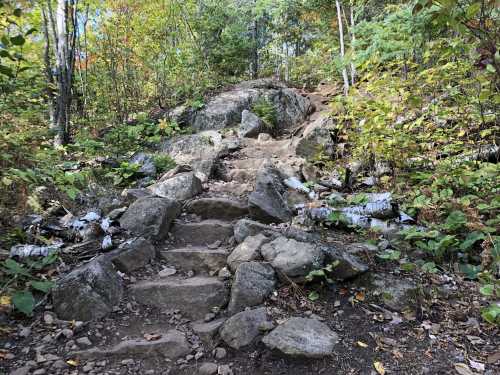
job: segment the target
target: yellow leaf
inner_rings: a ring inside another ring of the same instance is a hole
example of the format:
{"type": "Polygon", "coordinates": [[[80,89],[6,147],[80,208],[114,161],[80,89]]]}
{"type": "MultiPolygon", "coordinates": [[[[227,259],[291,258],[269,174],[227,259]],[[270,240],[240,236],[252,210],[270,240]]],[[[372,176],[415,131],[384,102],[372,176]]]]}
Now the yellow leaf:
{"type": "Polygon", "coordinates": [[[358,292],[357,292],[355,296],[356,300],[361,301],[361,302],[365,300],[365,293],[361,291],[360,291],[358,292]]]}
{"type": "Polygon", "coordinates": [[[361,341],[357,341],[357,345],[362,348],[367,348],[368,346],[367,344],[361,341]]]}
{"type": "Polygon", "coordinates": [[[374,367],[379,375],[385,375],[385,369],[382,363],[380,362],[374,362],[374,367]]]}
{"type": "Polygon", "coordinates": [[[79,365],[79,361],[77,360],[70,360],[72,359],[68,360],[67,359],[66,363],[71,366],[74,366],[75,367],[79,365]]]}
{"type": "Polygon", "coordinates": [[[7,306],[11,305],[11,297],[7,295],[4,295],[0,297],[0,305],[3,306],[7,306]]]}

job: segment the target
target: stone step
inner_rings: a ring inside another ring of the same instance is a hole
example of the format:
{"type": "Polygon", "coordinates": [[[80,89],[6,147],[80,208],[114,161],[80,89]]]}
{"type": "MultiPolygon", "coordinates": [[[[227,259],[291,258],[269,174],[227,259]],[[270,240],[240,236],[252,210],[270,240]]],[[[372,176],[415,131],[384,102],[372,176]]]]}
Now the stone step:
{"type": "Polygon", "coordinates": [[[131,296],[138,302],[145,305],[167,310],[180,310],[184,316],[190,319],[196,320],[204,318],[206,314],[211,313],[213,308],[222,309],[228,302],[229,290],[225,283],[214,277],[204,277],[198,276],[186,279],[174,278],[158,279],[150,281],[142,281],[131,286],[129,290],[131,296]]]}
{"type": "Polygon", "coordinates": [[[228,170],[224,177],[224,179],[228,181],[232,181],[244,183],[254,183],[257,175],[258,171],[257,169],[231,169],[229,170],[228,170]]]}
{"type": "Polygon", "coordinates": [[[234,233],[232,224],[230,223],[218,220],[205,220],[200,222],[184,223],[180,221],[175,221],[171,232],[174,238],[175,243],[184,245],[201,246],[206,246],[214,243],[219,240],[223,244],[227,244],[232,237],[234,233]]]}
{"type": "Polygon", "coordinates": [[[200,247],[193,248],[187,247],[189,248],[183,248],[161,251],[161,257],[167,261],[169,265],[171,265],[181,270],[187,271],[194,270],[197,274],[202,273],[204,274],[217,271],[226,266],[226,259],[229,254],[227,250],[223,249],[211,249],[200,247]]]}
{"type": "Polygon", "coordinates": [[[253,184],[249,183],[242,183],[234,181],[227,182],[223,181],[213,181],[209,186],[209,191],[213,194],[225,194],[235,196],[239,198],[244,197],[254,189],[253,184]]]}
{"type": "Polygon", "coordinates": [[[194,200],[188,203],[185,207],[185,211],[188,213],[199,215],[202,219],[212,219],[227,220],[229,221],[241,218],[248,215],[248,208],[247,203],[231,199],[219,197],[214,197],[212,198],[203,198],[194,200]]]}

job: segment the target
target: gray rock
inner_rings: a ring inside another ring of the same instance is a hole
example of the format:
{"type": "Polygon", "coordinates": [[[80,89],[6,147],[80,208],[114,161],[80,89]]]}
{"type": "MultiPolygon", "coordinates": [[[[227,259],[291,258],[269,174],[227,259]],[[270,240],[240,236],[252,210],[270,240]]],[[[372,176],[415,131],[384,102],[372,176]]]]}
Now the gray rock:
{"type": "Polygon", "coordinates": [[[226,349],[221,347],[217,347],[213,352],[214,357],[219,360],[224,359],[227,355],[227,351],[226,349]]]}
{"type": "Polygon", "coordinates": [[[132,157],[129,161],[130,164],[138,164],[140,167],[138,172],[146,176],[156,176],[157,171],[156,168],[153,157],[143,152],[139,152],[132,156],[132,157]]]}
{"type": "Polygon", "coordinates": [[[200,179],[192,172],[183,172],[185,173],[180,173],[170,178],[165,179],[161,179],[156,183],[147,188],[155,195],[163,198],[167,198],[178,201],[183,201],[191,198],[201,193],[202,191],[202,184],[200,179]]]}
{"type": "Polygon", "coordinates": [[[229,365],[219,365],[217,374],[220,375],[233,375],[233,371],[231,369],[229,365]]]}
{"type": "Polygon", "coordinates": [[[217,241],[221,241],[225,244],[233,235],[233,228],[231,224],[226,222],[215,220],[205,220],[205,221],[194,223],[184,223],[177,221],[174,224],[172,228],[172,234],[177,244],[188,244],[194,246],[205,246],[213,243],[217,241]]]}
{"type": "Polygon", "coordinates": [[[217,343],[216,338],[217,340],[217,335],[220,329],[224,323],[226,319],[222,318],[222,319],[213,320],[208,322],[202,321],[193,322],[191,325],[193,332],[200,338],[204,345],[208,348],[213,348],[217,343]]]}
{"type": "Polygon", "coordinates": [[[234,315],[225,322],[220,332],[222,338],[226,344],[235,349],[239,349],[252,343],[262,332],[261,327],[270,321],[265,308],[264,307],[256,309],[243,311],[234,315]]]}
{"type": "Polygon", "coordinates": [[[276,328],[261,340],[269,349],[276,349],[287,355],[294,356],[300,356],[310,358],[318,358],[331,355],[335,344],[339,341],[338,335],[333,332],[328,326],[314,319],[301,318],[297,317],[290,319],[276,328]]]}
{"type": "Polygon", "coordinates": [[[371,285],[368,289],[370,294],[374,295],[376,298],[388,308],[395,311],[402,311],[407,308],[414,308],[416,303],[418,292],[418,288],[413,280],[401,278],[388,274],[376,274],[372,276],[370,281],[371,285]]]}
{"type": "Polygon", "coordinates": [[[260,253],[260,249],[262,245],[270,241],[270,239],[262,234],[257,235],[248,237],[231,252],[227,259],[227,263],[230,269],[234,272],[238,267],[241,263],[255,260],[261,257],[260,253]]]}
{"type": "Polygon", "coordinates": [[[179,310],[185,315],[191,319],[201,319],[214,308],[221,308],[227,304],[229,292],[225,284],[216,278],[208,277],[193,277],[186,279],[172,278],[149,281],[143,281],[133,285],[130,288],[130,294],[138,302],[147,305],[169,310],[179,310]]]}
{"type": "Polygon", "coordinates": [[[120,219],[120,226],[136,235],[144,237],[148,239],[160,240],[166,237],[170,228],[172,222],[180,212],[181,207],[179,203],[170,199],[155,197],[145,197],[137,200],[132,204],[120,219]]]}
{"type": "Polygon", "coordinates": [[[266,167],[258,172],[256,182],[255,190],[250,194],[248,202],[250,216],[255,219],[267,223],[274,223],[287,222],[291,220],[292,214],[287,204],[285,187],[282,182],[282,177],[278,170],[272,167],[266,167]]]}
{"type": "Polygon", "coordinates": [[[209,250],[205,248],[184,248],[180,249],[176,249],[163,251],[161,253],[162,258],[166,260],[169,265],[172,265],[179,269],[186,271],[192,270],[198,273],[206,273],[215,272],[221,269],[225,266],[227,256],[227,252],[223,249],[217,250],[209,250]]]}
{"type": "Polygon", "coordinates": [[[118,270],[125,273],[129,273],[143,267],[155,259],[156,255],[156,251],[152,244],[142,237],[130,239],[120,245],[118,248],[107,255],[118,270]]]}
{"type": "Polygon", "coordinates": [[[131,203],[141,198],[153,196],[151,192],[145,188],[135,188],[133,189],[124,189],[121,193],[121,197],[123,197],[126,201],[131,203]]]}
{"type": "Polygon", "coordinates": [[[246,204],[241,202],[225,198],[203,198],[201,199],[193,200],[186,205],[185,212],[195,214],[204,219],[234,220],[243,217],[248,214],[248,208],[246,204]]]}
{"type": "Polygon", "coordinates": [[[124,341],[108,349],[104,348],[94,348],[87,350],[72,353],[72,356],[84,359],[92,359],[114,357],[112,356],[121,357],[148,358],[156,356],[174,359],[185,356],[191,352],[190,346],[184,334],[176,330],[172,330],[161,335],[160,339],[151,341],[143,339],[133,339],[124,341]]]}
{"type": "Polygon", "coordinates": [[[241,122],[238,133],[240,137],[244,137],[253,138],[257,137],[261,132],[265,131],[266,127],[265,123],[258,116],[251,112],[245,109],[242,113],[242,117],[241,122]]]}
{"type": "Polygon", "coordinates": [[[330,132],[333,126],[333,120],[327,116],[321,116],[305,128],[302,138],[298,142],[296,148],[296,154],[307,159],[312,159],[320,153],[327,156],[332,157],[335,152],[335,145],[332,139],[330,132]]]}
{"type": "Polygon", "coordinates": [[[270,262],[273,267],[279,270],[289,277],[294,278],[299,278],[305,276],[311,271],[322,267],[324,263],[324,254],[318,246],[309,243],[301,242],[283,237],[279,237],[261,247],[261,254],[266,261],[270,262]]]}
{"type": "Polygon", "coordinates": [[[169,139],[162,145],[162,151],[172,157],[178,165],[187,165],[191,166],[196,175],[202,182],[206,182],[215,170],[216,163],[219,158],[231,152],[237,147],[231,139],[223,139],[219,132],[211,130],[189,135],[184,135],[169,139]]]}
{"type": "Polygon", "coordinates": [[[257,306],[261,304],[275,288],[277,283],[275,273],[273,269],[269,264],[254,262],[247,262],[239,265],[235,275],[234,280],[232,285],[230,302],[228,307],[229,313],[234,314],[243,310],[247,307],[257,306]]]}
{"type": "Polygon", "coordinates": [[[52,289],[52,294],[54,309],[60,319],[87,321],[102,318],[112,311],[113,307],[118,304],[122,297],[123,292],[123,288],[121,279],[116,272],[112,264],[104,258],[98,258],[80,267],[79,267],[56,282],[56,286],[52,289]]]}
{"type": "Polygon", "coordinates": [[[235,224],[234,229],[234,237],[237,243],[242,243],[248,236],[254,236],[260,233],[266,234],[268,236],[275,235],[279,232],[277,230],[267,225],[248,219],[241,219],[235,224]]]}
{"type": "Polygon", "coordinates": [[[27,365],[16,369],[17,370],[14,370],[9,373],[11,375],[28,375],[30,372],[31,368],[32,367],[27,365]]]}
{"type": "Polygon", "coordinates": [[[206,362],[201,365],[198,370],[198,375],[213,375],[217,374],[218,369],[218,365],[214,363],[206,362]]]}
{"type": "Polygon", "coordinates": [[[326,247],[321,247],[325,255],[325,263],[329,264],[333,263],[336,265],[330,275],[332,279],[343,281],[354,278],[368,271],[369,269],[368,265],[356,256],[351,254],[346,251],[342,251],[331,246],[326,247]]]}

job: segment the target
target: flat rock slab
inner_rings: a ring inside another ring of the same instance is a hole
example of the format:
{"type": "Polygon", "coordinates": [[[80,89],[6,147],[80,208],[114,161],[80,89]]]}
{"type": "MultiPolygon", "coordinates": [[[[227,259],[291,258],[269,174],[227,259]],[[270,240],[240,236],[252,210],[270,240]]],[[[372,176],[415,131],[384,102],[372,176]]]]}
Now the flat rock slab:
{"type": "Polygon", "coordinates": [[[196,223],[184,223],[176,221],[172,229],[172,234],[177,244],[188,244],[194,246],[205,246],[213,243],[219,241],[226,244],[233,235],[233,228],[231,224],[226,222],[215,220],[206,220],[196,223]]]}
{"type": "Polygon", "coordinates": [[[186,271],[192,270],[198,273],[208,273],[217,271],[224,267],[226,263],[226,259],[228,255],[227,251],[223,249],[212,250],[201,247],[196,248],[185,248],[162,251],[160,256],[167,261],[169,265],[175,266],[178,269],[186,271]]]}
{"type": "Polygon", "coordinates": [[[202,191],[202,181],[192,172],[184,172],[165,179],[161,179],[156,183],[152,185],[148,188],[154,195],[165,198],[181,201],[189,199],[201,193],[202,191]]]}
{"type": "Polygon", "coordinates": [[[160,240],[166,237],[170,228],[171,224],[180,212],[181,206],[177,201],[169,199],[156,197],[143,197],[133,202],[120,219],[120,226],[138,236],[142,236],[148,239],[160,240]]]}
{"type": "Polygon", "coordinates": [[[268,263],[250,262],[246,262],[239,265],[234,278],[231,291],[231,297],[228,309],[232,315],[243,310],[247,307],[261,305],[271,292],[275,289],[277,282],[275,273],[272,267],[268,263]]]}
{"type": "Polygon", "coordinates": [[[271,321],[264,307],[256,309],[243,311],[233,316],[226,321],[220,332],[221,337],[227,345],[235,349],[240,349],[240,348],[251,344],[257,337],[263,333],[265,328],[271,321]]]}
{"type": "Polygon", "coordinates": [[[305,242],[301,242],[283,237],[279,237],[274,240],[263,245],[260,250],[264,259],[271,263],[273,267],[279,270],[289,277],[294,278],[299,278],[305,276],[311,271],[322,267],[324,260],[324,254],[318,246],[305,242]]]}
{"type": "Polygon", "coordinates": [[[203,198],[190,201],[185,208],[186,212],[198,215],[203,219],[234,220],[246,216],[248,213],[248,209],[247,204],[242,202],[225,198],[203,198]]]}
{"type": "Polygon", "coordinates": [[[110,261],[102,257],[100,257],[74,270],[56,282],[56,286],[52,290],[54,309],[58,317],[65,320],[73,320],[88,321],[101,318],[110,313],[115,305],[119,303],[123,294],[123,290],[122,281],[110,261]]]}
{"type": "Polygon", "coordinates": [[[229,290],[225,284],[216,278],[212,277],[200,277],[202,276],[185,279],[175,278],[162,279],[151,281],[143,281],[133,285],[130,288],[130,294],[136,301],[145,305],[154,306],[162,309],[171,310],[179,310],[189,318],[194,320],[201,319],[215,307],[220,308],[224,307],[228,301],[229,290]]]}
{"type": "Polygon", "coordinates": [[[191,352],[190,346],[184,334],[176,330],[171,330],[161,336],[158,340],[150,341],[143,339],[135,339],[123,341],[111,348],[94,348],[87,350],[72,353],[72,357],[84,359],[90,359],[107,358],[112,356],[123,357],[132,357],[147,358],[155,356],[164,357],[171,359],[176,359],[185,356],[191,352]]]}
{"type": "Polygon", "coordinates": [[[301,318],[297,317],[290,319],[276,328],[261,340],[268,348],[278,350],[284,354],[291,356],[297,356],[311,358],[318,358],[331,355],[335,344],[339,341],[338,335],[331,330],[327,325],[314,319],[301,318]]]}

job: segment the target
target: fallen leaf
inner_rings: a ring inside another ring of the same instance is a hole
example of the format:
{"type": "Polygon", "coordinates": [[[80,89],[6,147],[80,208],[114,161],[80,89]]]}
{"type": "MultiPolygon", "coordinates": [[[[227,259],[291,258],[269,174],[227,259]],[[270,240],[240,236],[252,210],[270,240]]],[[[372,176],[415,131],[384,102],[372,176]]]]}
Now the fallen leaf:
{"type": "Polygon", "coordinates": [[[161,334],[146,334],[148,333],[144,334],[144,338],[148,341],[155,341],[159,340],[162,336],[161,334]]]}
{"type": "Polygon", "coordinates": [[[361,341],[357,341],[357,345],[362,348],[367,348],[368,346],[367,344],[361,341]]]}
{"type": "Polygon", "coordinates": [[[11,297],[7,295],[4,295],[0,297],[0,305],[5,306],[10,306],[11,304],[11,297]]]}
{"type": "Polygon", "coordinates": [[[75,367],[79,365],[79,361],[78,360],[74,360],[70,359],[71,360],[67,360],[66,363],[71,366],[75,367]]]}
{"type": "Polygon", "coordinates": [[[365,300],[365,293],[361,291],[360,291],[355,294],[356,301],[357,300],[361,302],[365,300]]]}
{"type": "Polygon", "coordinates": [[[385,375],[385,369],[382,363],[380,362],[374,362],[374,364],[373,364],[375,369],[379,375],[385,375]]]}
{"type": "Polygon", "coordinates": [[[398,350],[396,349],[392,351],[393,356],[397,359],[399,359],[399,360],[404,358],[403,354],[398,350]]]}
{"type": "Polygon", "coordinates": [[[496,351],[498,352],[493,353],[488,356],[487,361],[489,364],[493,364],[500,360],[500,351],[496,351]]]}
{"type": "Polygon", "coordinates": [[[461,375],[474,375],[473,373],[467,365],[463,363],[455,363],[454,366],[457,373],[461,375]]]}

